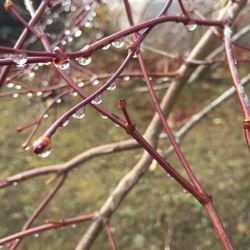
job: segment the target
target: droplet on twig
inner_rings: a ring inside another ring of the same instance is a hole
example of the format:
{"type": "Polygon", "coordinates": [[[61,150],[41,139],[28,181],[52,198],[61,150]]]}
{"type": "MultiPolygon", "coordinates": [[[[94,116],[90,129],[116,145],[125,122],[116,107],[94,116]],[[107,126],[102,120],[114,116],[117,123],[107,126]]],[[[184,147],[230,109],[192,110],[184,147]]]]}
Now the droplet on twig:
{"type": "Polygon", "coordinates": [[[93,103],[91,104],[98,105],[102,103],[102,96],[100,95],[98,96],[90,102],[93,103]]]}
{"type": "Polygon", "coordinates": [[[92,60],[91,57],[80,57],[76,58],[76,59],[80,65],[86,66],[86,65],[90,64],[92,60]]]}
{"type": "Polygon", "coordinates": [[[27,62],[27,55],[25,54],[15,54],[11,57],[13,58],[13,62],[18,65],[22,66],[23,65],[27,62]]]}
{"type": "Polygon", "coordinates": [[[116,83],[114,82],[112,82],[107,89],[108,90],[112,91],[116,89],[116,83]]]}
{"type": "Polygon", "coordinates": [[[82,119],[85,115],[85,107],[83,107],[81,108],[72,115],[73,118],[78,119],[82,119]]]}
{"type": "Polygon", "coordinates": [[[116,47],[114,48],[119,48],[123,47],[124,43],[124,37],[120,38],[112,42],[112,46],[116,47]]]}

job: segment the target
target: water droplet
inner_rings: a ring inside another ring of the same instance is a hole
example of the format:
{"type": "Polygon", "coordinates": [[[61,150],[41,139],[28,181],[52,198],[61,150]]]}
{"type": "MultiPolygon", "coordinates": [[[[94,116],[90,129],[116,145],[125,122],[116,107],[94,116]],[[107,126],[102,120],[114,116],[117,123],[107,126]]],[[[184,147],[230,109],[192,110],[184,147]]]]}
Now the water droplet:
{"type": "Polygon", "coordinates": [[[93,103],[91,104],[98,105],[102,103],[102,96],[100,95],[98,96],[90,102],[93,103]]]}
{"type": "Polygon", "coordinates": [[[108,50],[110,48],[111,44],[108,44],[103,47],[101,48],[104,50],[108,50]]]}
{"type": "Polygon", "coordinates": [[[108,116],[101,114],[100,117],[104,119],[108,119],[108,116]]]}
{"type": "Polygon", "coordinates": [[[0,245],[0,249],[1,249],[5,246],[2,245],[0,245]]]}
{"type": "Polygon", "coordinates": [[[76,224],[72,224],[71,226],[72,228],[76,228],[78,226],[76,224]]]}
{"type": "Polygon", "coordinates": [[[74,34],[74,35],[76,38],[81,36],[82,35],[82,31],[81,30],[77,30],[74,34]]]}
{"type": "Polygon", "coordinates": [[[90,5],[86,5],[85,8],[86,11],[89,11],[91,9],[90,5]]]}
{"type": "Polygon", "coordinates": [[[51,148],[49,148],[39,154],[38,155],[39,157],[44,158],[48,157],[51,153],[51,148]]]}
{"type": "Polygon", "coordinates": [[[68,59],[63,60],[65,61],[55,60],[54,59],[54,63],[55,67],[56,67],[61,70],[65,70],[69,68],[70,64],[70,60],[68,59]]]}
{"type": "Polygon", "coordinates": [[[64,127],[66,127],[68,125],[69,121],[70,120],[65,120],[62,125],[64,127]]]}
{"type": "Polygon", "coordinates": [[[17,186],[18,184],[18,182],[13,182],[12,184],[13,186],[17,186]]]}
{"type": "Polygon", "coordinates": [[[35,74],[34,72],[30,72],[28,76],[31,78],[32,78],[36,75],[35,74]]]}
{"type": "Polygon", "coordinates": [[[22,89],[22,86],[21,85],[17,85],[14,87],[18,90],[22,89]]]}
{"type": "Polygon", "coordinates": [[[70,33],[70,30],[66,29],[64,32],[65,35],[70,35],[71,31],[70,33]]]}
{"type": "Polygon", "coordinates": [[[74,92],[71,93],[71,96],[75,97],[79,94],[78,93],[74,91],[74,92]]]}
{"type": "Polygon", "coordinates": [[[41,96],[42,95],[42,91],[38,91],[37,93],[36,91],[36,96],[41,96]]]}
{"type": "Polygon", "coordinates": [[[83,82],[79,82],[78,85],[80,87],[82,87],[86,84],[83,82]]]}
{"type": "Polygon", "coordinates": [[[48,18],[46,22],[46,25],[51,25],[53,23],[53,19],[49,18],[48,18]]]}
{"type": "Polygon", "coordinates": [[[95,79],[92,83],[92,85],[96,86],[97,85],[101,82],[97,79],[95,79]]]}
{"type": "Polygon", "coordinates": [[[33,95],[30,91],[28,94],[27,92],[27,97],[32,97],[33,95]]]}
{"type": "Polygon", "coordinates": [[[73,118],[78,119],[82,119],[85,115],[85,107],[83,107],[81,108],[72,115],[73,118]]]}
{"type": "Polygon", "coordinates": [[[237,65],[237,62],[238,64],[236,57],[234,60],[234,64],[237,65]]]}
{"type": "Polygon", "coordinates": [[[77,60],[79,64],[84,66],[90,64],[92,60],[91,57],[80,57],[75,60],[77,60]]]}
{"type": "Polygon", "coordinates": [[[114,82],[112,82],[107,89],[108,90],[112,91],[116,89],[116,83],[114,82]]]}
{"type": "Polygon", "coordinates": [[[63,101],[59,98],[59,99],[56,100],[56,103],[59,104],[63,101]]]}
{"type": "Polygon", "coordinates": [[[62,6],[67,6],[71,4],[71,0],[62,0],[61,2],[62,6]]]}
{"type": "Polygon", "coordinates": [[[129,81],[130,80],[130,76],[124,76],[123,80],[124,78],[124,81],[129,81]]]}
{"type": "Polygon", "coordinates": [[[85,27],[88,28],[92,28],[93,26],[93,24],[92,23],[88,21],[88,22],[85,23],[85,27]]]}
{"type": "Polygon", "coordinates": [[[33,235],[35,236],[33,237],[38,238],[39,236],[39,234],[37,233],[33,235]]]}
{"type": "Polygon", "coordinates": [[[50,65],[51,63],[52,62],[48,62],[44,63],[44,65],[50,65]]]}
{"type": "Polygon", "coordinates": [[[119,48],[123,47],[124,43],[124,38],[123,37],[119,39],[112,42],[112,45],[117,48],[119,48]]]}
{"type": "Polygon", "coordinates": [[[182,192],[187,193],[187,190],[185,189],[182,190],[184,191],[182,192]]]}
{"type": "Polygon", "coordinates": [[[18,93],[14,93],[12,96],[15,98],[16,98],[20,95],[18,93]]]}
{"type": "Polygon", "coordinates": [[[48,114],[44,114],[43,117],[45,119],[49,118],[48,117],[48,114]]]}
{"type": "Polygon", "coordinates": [[[11,57],[13,57],[13,62],[18,65],[24,65],[27,61],[27,55],[25,54],[15,54],[11,57]]]}
{"type": "Polygon", "coordinates": [[[14,87],[14,83],[8,83],[7,86],[9,88],[13,88],[14,87]]]}
{"type": "Polygon", "coordinates": [[[194,31],[197,27],[198,25],[195,23],[188,23],[186,26],[189,32],[190,31],[194,31]]]}

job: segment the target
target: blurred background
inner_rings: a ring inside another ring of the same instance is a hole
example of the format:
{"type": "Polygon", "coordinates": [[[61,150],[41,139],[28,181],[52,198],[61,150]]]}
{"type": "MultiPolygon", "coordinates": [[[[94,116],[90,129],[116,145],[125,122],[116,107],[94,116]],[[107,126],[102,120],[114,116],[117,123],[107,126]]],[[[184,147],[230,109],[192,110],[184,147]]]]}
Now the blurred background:
{"type": "MultiPolygon", "coordinates": [[[[214,198],[214,202],[229,235],[238,250],[250,250],[250,182],[249,153],[246,146],[242,128],[242,114],[236,98],[232,97],[190,130],[181,142],[181,147],[198,178],[206,189],[214,198]]],[[[222,250],[203,208],[159,167],[154,161],[145,176],[127,197],[112,218],[111,223],[118,249],[138,250],[143,249],[155,250],[159,249],[174,250],[222,250]]],[[[42,159],[21,147],[29,132],[16,133],[17,127],[37,118],[37,114],[49,103],[49,97],[19,95],[18,98],[8,97],[1,97],[0,121],[0,180],[25,170],[47,165],[63,163],[80,153],[94,146],[130,138],[123,130],[100,116],[92,107],[86,107],[86,115],[83,120],[70,119],[69,124],[58,131],[54,137],[52,153],[48,158],[42,159]]],[[[91,212],[99,209],[122,177],[130,170],[139,159],[143,151],[139,149],[97,158],[86,163],[71,172],[65,184],[33,225],[41,225],[45,219],[58,220],[91,212]]],[[[128,26],[122,2],[116,0],[104,1],[89,14],[94,2],[83,6],[83,17],[88,19],[84,25],[72,25],[72,18],[83,1],[55,1],[53,9],[48,9],[40,21],[54,46],[59,46],[68,51],[78,50],[91,43],[128,26]]],[[[149,70],[163,72],[174,71],[181,65],[181,58],[186,57],[207,29],[199,26],[195,31],[191,32],[182,24],[169,23],[158,25],[150,34],[141,46],[149,70]]],[[[26,220],[53,185],[54,176],[41,176],[0,190],[0,238],[19,231],[26,220]]],[[[169,118],[169,122],[173,131],[177,131],[193,116],[232,85],[229,72],[226,65],[213,65],[206,68],[199,78],[186,85],[169,118]]],[[[117,80],[115,91],[107,93],[103,96],[102,104],[117,114],[117,101],[122,97],[126,97],[132,119],[136,124],[140,132],[144,132],[152,117],[154,109],[143,80],[138,78],[117,80]]],[[[74,248],[90,224],[83,223],[76,226],[53,230],[25,238],[17,249],[29,250],[40,249],[52,250],[57,249],[69,250],[74,248]]],[[[92,63],[87,67],[93,74],[112,73],[126,56],[127,51],[124,47],[118,48],[111,47],[106,50],[98,50],[92,56],[92,63]]],[[[61,83],[59,78],[52,80],[53,68],[45,65],[27,65],[28,74],[21,76],[10,89],[6,83],[1,92],[18,90],[17,85],[24,83],[30,87],[47,86],[52,82],[61,83]]],[[[13,47],[23,28],[15,19],[5,12],[2,1],[0,5],[0,45],[13,47]]],[[[138,1],[132,0],[132,7],[136,23],[152,18],[158,13],[165,1],[138,1]]],[[[80,97],[65,96],[44,118],[36,138],[44,132],[60,114],[80,101],[80,97]]],[[[215,18],[227,1],[195,1],[194,5],[207,17],[215,18]]],[[[236,20],[233,27],[234,33],[249,25],[249,4],[236,20]]],[[[170,80],[165,77],[152,79],[153,84],[159,87],[158,98],[163,97],[170,80]]],[[[92,249],[105,250],[110,248],[104,232],[98,238],[92,249]]],[[[23,48],[43,50],[41,43],[30,35],[23,48]]],[[[22,1],[14,1],[17,8],[28,21],[30,17],[22,1]]],[[[249,63],[239,64],[241,79],[249,73],[249,63]]],[[[169,147],[166,137],[159,140],[158,150],[162,153],[169,147]]],[[[182,172],[181,167],[175,155],[171,154],[167,159],[175,167],[182,172]]],[[[127,71],[139,71],[138,60],[133,60],[128,66],[127,71]]],[[[242,43],[249,45],[249,31],[238,40],[242,43]]],[[[169,12],[174,15],[180,11],[175,1],[169,12]]],[[[80,79],[80,74],[69,68],[68,72],[76,79],[80,79]]],[[[250,55],[247,51],[236,50],[237,57],[250,55]]],[[[226,59],[223,51],[217,58],[226,59]]],[[[41,2],[33,1],[35,8],[41,2]]],[[[126,37],[125,41],[129,42],[132,37],[126,37]]],[[[245,90],[250,94],[248,85],[245,90]]],[[[185,2],[188,8],[193,8],[185,2]]]]}

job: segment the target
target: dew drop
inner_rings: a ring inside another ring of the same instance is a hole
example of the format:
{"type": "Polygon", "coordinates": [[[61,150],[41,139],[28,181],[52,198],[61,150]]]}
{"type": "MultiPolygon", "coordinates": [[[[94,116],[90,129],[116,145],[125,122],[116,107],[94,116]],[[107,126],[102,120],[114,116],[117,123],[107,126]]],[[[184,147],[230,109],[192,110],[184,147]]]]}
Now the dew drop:
{"type": "Polygon", "coordinates": [[[124,76],[123,80],[124,78],[124,81],[129,81],[130,80],[130,76],[124,76]]]}
{"type": "Polygon", "coordinates": [[[0,249],[1,249],[5,246],[2,245],[0,245],[0,249]]]}
{"type": "Polygon", "coordinates": [[[14,87],[18,90],[22,89],[22,86],[21,85],[17,85],[14,87]]]}
{"type": "Polygon", "coordinates": [[[108,90],[112,91],[116,89],[116,83],[114,82],[112,82],[107,89],[108,90]]]}
{"type": "Polygon", "coordinates": [[[82,35],[82,31],[81,30],[77,30],[74,34],[74,38],[75,36],[76,38],[81,36],[82,35]]]}
{"type": "Polygon", "coordinates": [[[71,0],[62,0],[61,2],[62,6],[67,6],[71,4],[71,0]]]}
{"type": "Polygon", "coordinates": [[[36,91],[36,96],[41,96],[42,95],[42,91],[38,91],[37,93],[36,91]]]}
{"type": "Polygon", "coordinates": [[[72,228],[76,228],[78,226],[76,224],[72,224],[71,226],[72,228]]]}
{"type": "Polygon", "coordinates": [[[86,5],[85,8],[86,11],[89,11],[91,9],[90,5],[86,5]]]}
{"type": "Polygon", "coordinates": [[[83,82],[79,82],[78,85],[80,87],[82,87],[86,84],[83,82]]]}
{"type": "Polygon", "coordinates": [[[55,67],[61,70],[65,70],[69,68],[70,64],[70,60],[68,59],[66,59],[62,62],[57,63],[55,59],[54,62],[55,67]]]}
{"type": "Polygon", "coordinates": [[[59,99],[56,100],[56,103],[59,104],[63,101],[59,98],[59,99]]]}
{"type": "Polygon", "coordinates": [[[90,64],[92,60],[91,57],[80,57],[75,60],[77,60],[79,64],[84,66],[90,64]]]}
{"type": "Polygon", "coordinates": [[[103,119],[108,119],[108,116],[102,114],[99,116],[103,119]]]}
{"type": "Polygon", "coordinates": [[[111,44],[108,44],[103,47],[101,48],[104,50],[108,50],[110,48],[111,44]]]}
{"type": "Polygon", "coordinates": [[[112,42],[112,44],[115,48],[119,48],[123,47],[124,43],[124,38],[123,37],[119,39],[112,42]]]}
{"type": "Polygon", "coordinates": [[[7,86],[9,88],[13,88],[14,87],[14,83],[8,83],[7,86]]]}
{"type": "Polygon", "coordinates": [[[68,125],[69,121],[70,120],[65,120],[62,125],[64,127],[66,127],[68,125]]]}
{"type": "Polygon", "coordinates": [[[15,98],[16,98],[20,95],[18,93],[14,93],[12,96],[15,98]]]}
{"type": "Polygon", "coordinates": [[[98,96],[90,102],[93,103],[91,104],[98,105],[102,103],[102,96],[100,95],[98,96]]]}
{"type": "Polygon", "coordinates": [[[81,108],[72,115],[73,118],[78,119],[82,119],[85,115],[85,107],[83,107],[81,108]]]}
{"type": "Polygon", "coordinates": [[[33,235],[35,236],[33,237],[38,238],[39,236],[39,234],[37,233],[33,235]]]}
{"type": "Polygon", "coordinates": [[[34,72],[30,72],[28,76],[31,78],[32,78],[36,75],[35,74],[34,72]]]}
{"type": "Polygon", "coordinates": [[[71,96],[75,97],[79,94],[78,93],[74,91],[74,92],[71,93],[71,96]]]}
{"type": "Polygon", "coordinates": [[[186,25],[186,26],[189,32],[190,31],[194,31],[197,27],[198,25],[195,23],[190,23],[186,25]]]}
{"type": "Polygon", "coordinates": [[[96,86],[97,85],[101,82],[97,79],[95,79],[92,83],[92,85],[96,86]]]}
{"type": "Polygon", "coordinates": [[[17,186],[18,184],[18,182],[13,182],[12,184],[13,186],[17,186]]]}
{"type": "Polygon", "coordinates": [[[48,117],[48,114],[44,114],[43,117],[45,119],[49,118],[48,117]]]}
{"type": "Polygon", "coordinates": [[[49,148],[39,154],[38,155],[39,157],[44,158],[48,157],[51,153],[51,148],[49,148]]]}
{"type": "Polygon", "coordinates": [[[27,92],[27,97],[32,97],[33,95],[30,91],[28,94],[27,92]]]}
{"type": "Polygon", "coordinates": [[[27,55],[25,54],[15,54],[11,57],[13,57],[13,62],[18,65],[24,65],[27,61],[27,55]]]}

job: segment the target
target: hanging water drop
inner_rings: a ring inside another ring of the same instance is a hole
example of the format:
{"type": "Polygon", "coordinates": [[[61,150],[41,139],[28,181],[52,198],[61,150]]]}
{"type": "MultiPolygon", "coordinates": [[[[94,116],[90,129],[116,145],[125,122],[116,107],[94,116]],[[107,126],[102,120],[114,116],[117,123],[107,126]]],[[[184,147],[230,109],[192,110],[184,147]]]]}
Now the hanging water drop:
{"type": "Polygon", "coordinates": [[[80,65],[86,66],[86,65],[90,64],[92,60],[91,57],[80,57],[76,59],[80,65]]]}
{"type": "Polygon", "coordinates": [[[14,87],[18,90],[22,89],[22,86],[21,85],[17,85],[14,87]]]}
{"type": "Polygon", "coordinates": [[[49,118],[48,117],[48,114],[44,114],[43,117],[45,119],[49,118]]]}
{"type": "Polygon", "coordinates": [[[69,121],[70,120],[65,120],[62,125],[64,127],[66,127],[68,125],[69,121]]]}
{"type": "Polygon", "coordinates": [[[114,82],[112,82],[107,89],[108,90],[112,91],[116,89],[116,83],[114,82]]]}
{"type": "Polygon", "coordinates": [[[82,35],[82,31],[81,30],[77,30],[74,34],[74,38],[75,36],[76,38],[81,36],[82,35]]]}
{"type": "Polygon", "coordinates": [[[51,153],[51,148],[47,148],[49,149],[46,149],[42,152],[38,154],[39,157],[44,158],[48,157],[51,153]]]}
{"type": "Polygon", "coordinates": [[[55,67],[61,70],[65,70],[69,68],[70,64],[70,60],[69,59],[61,60],[56,60],[55,58],[54,63],[55,67]]]}
{"type": "Polygon", "coordinates": [[[33,237],[38,238],[39,236],[39,234],[37,233],[33,235],[35,236],[33,237]]]}
{"type": "Polygon", "coordinates": [[[14,83],[8,83],[7,86],[9,88],[13,88],[14,87],[14,83]]]}
{"type": "Polygon", "coordinates": [[[76,228],[78,226],[76,224],[72,224],[71,226],[72,228],[76,228]]]}
{"type": "Polygon", "coordinates": [[[96,86],[97,85],[101,82],[97,79],[95,79],[92,83],[92,85],[96,86]]]}
{"type": "Polygon", "coordinates": [[[28,94],[27,92],[27,97],[32,97],[33,95],[30,91],[28,94]]]}
{"type": "Polygon", "coordinates": [[[18,65],[22,66],[23,65],[27,62],[27,55],[25,54],[15,54],[11,57],[13,57],[13,62],[18,65]]]}
{"type": "Polygon", "coordinates": [[[56,100],[56,103],[59,104],[63,101],[59,98],[59,99],[56,100]]]}
{"type": "Polygon", "coordinates": [[[82,119],[85,115],[85,107],[83,107],[81,108],[72,115],[73,118],[78,119],[82,119]]]}
{"type": "Polygon", "coordinates": [[[124,37],[121,38],[112,42],[112,45],[117,48],[119,48],[123,47],[124,43],[124,37]]]}
{"type": "Polygon", "coordinates": [[[16,98],[20,95],[18,93],[14,93],[12,96],[15,98],[16,98]]]}
{"type": "Polygon", "coordinates": [[[36,96],[41,96],[42,95],[42,91],[38,91],[37,93],[36,91],[36,96]]]}
{"type": "Polygon", "coordinates": [[[82,87],[86,84],[83,82],[79,82],[78,85],[80,87],[82,87]]]}
{"type": "Polygon", "coordinates": [[[71,96],[75,97],[79,94],[78,93],[74,91],[74,92],[71,93],[71,96]]]}
{"type": "Polygon", "coordinates": [[[18,184],[18,182],[13,182],[12,184],[13,186],[17,186],[18,184]]]}
{"type": "Polygon", "coordinates": [[[124,76],[123,80],[124,78],[124,81],[129,81],[130,80],[130,76],[124,76]]]}
{"type": "Polygon", "coordinates": [[[90,102],[93,103],[91,104],[98,105],[102,103],[102,96],[100,95],[98,96],[90,102]]]}
{"type": "Polygon", "coordinates": [[[101,48],[104,50],[108,50],[110,48],[111,44],[108,44],[103,47],[101,48]]]}
{"type": "Polygon", "coordinates": [[[188,23],[186,26],[189,32],[190,31],[194,31],[197,27],[198,25],[195,23],[188,23]]]}
{"type": "Polygon", "coordinates": [[[103,119],[108,119],[108,116],[102,114],[99,116],[103,119]]]}

